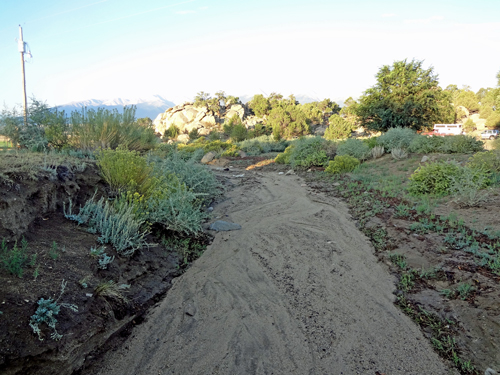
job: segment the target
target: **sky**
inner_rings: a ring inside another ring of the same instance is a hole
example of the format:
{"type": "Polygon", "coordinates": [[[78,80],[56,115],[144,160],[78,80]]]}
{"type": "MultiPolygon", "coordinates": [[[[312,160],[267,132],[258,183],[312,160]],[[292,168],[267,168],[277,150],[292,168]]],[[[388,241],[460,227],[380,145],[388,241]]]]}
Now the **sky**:
{"type": "Polygon", "coordinates": [[[23,27],[24,39],[29,45],[33,57],[26,62],[26,80],[28,96],[44,101],[51,106],[90,99],[145,98],[158,95],[176,103],[192,100],[199,91],[213,94],[220,90],[234,96],[277,93],[309,96],[318,99],[342,100],[351,96],[357,98],[375,83],[375,76],[381,67],[403,59],[424,61],[424,68],[433,67],[443,88],[450,84],[468,85],[475,91],[482,87],[495,87],[497,81],[495,77],[500,68],[500,0],[306,0],[70,0],[0,0],[0,105],[11,108],[23,101],[21,59],[16,40],[19,36],[19,24],[23,27]]]}

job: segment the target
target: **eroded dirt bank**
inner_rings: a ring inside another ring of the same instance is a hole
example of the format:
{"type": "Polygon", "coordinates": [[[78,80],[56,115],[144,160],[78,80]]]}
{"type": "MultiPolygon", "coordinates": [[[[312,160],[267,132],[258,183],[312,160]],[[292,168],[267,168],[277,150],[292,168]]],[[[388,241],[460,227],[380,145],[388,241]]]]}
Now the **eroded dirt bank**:
{"type": "Polygon", "coordinates": [[[215,216],[241,224],[242,230],[217,233],[213,243],[186,273],[177,279],[165,299],[159,303],[119,349],[109,353],[91,369],[84,372],[90,374],[389,374],[453,374],[433,350],[416,325],[393,305],[394,280],[377,260],[368,241],[349,218],[346,206],[334,198],[308,192],[299,176],[278,175],[276,171],[263,173],[244,171],[244,178],[230,178],[237,186],[228,193],[229,198],[214,209],[215,216]]]}

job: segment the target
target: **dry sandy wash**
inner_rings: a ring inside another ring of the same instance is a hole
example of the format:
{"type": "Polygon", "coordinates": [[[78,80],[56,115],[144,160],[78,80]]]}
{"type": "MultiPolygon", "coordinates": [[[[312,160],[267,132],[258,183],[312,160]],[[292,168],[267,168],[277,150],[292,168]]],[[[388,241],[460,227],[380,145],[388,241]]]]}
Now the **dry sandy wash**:
{"type": "Polygon", "coordinates": [[[214,215],[243,225],[239,231],[217,233],[212,244],[187,272],[177,279],[165,299],[152,310],[146,319],[117,351],[108,353],[95,374],[109,375],[138,374],[361,374],[431,374],[436,375],[453,373],[433,350],[416,325],[393,305],[394,279],[375,258],[373,248],[351,219],[344,204],[336,199],[308,192],[300,177],[280,175],[276,172],[233,171],[226,173],[235,187],[228,192],[228,199],[215,208],[214,215]],[[244,178],[232,178],[233,174],[245,173],[244,178]]]}

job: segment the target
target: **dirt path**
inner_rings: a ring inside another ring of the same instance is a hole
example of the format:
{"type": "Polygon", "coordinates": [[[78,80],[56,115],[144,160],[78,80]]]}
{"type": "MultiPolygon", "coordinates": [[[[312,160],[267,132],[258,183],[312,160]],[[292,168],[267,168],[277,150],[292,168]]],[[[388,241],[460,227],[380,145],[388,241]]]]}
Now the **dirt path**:
{"type": "Polygon", "coordinates": [[[215,208],[215,215],[242,225],[242,230],[216,234],[214,242],[186,273],[178,279],[164,300],[147,316],[146,320],[117,351],[108,354],[97,373],[109,375],[138,374],[299,374],[453,374],[432,349],[415,324],[393,305],[394,280],[376,259],[370,244],[350,220],[346,208],[340,201],[317,194],[309,194],[300,177],[256,172],[233,172],[228,175],[245,173],[245,177],[231,179],[237,186],[228,193],[229,199],[215,208]]]}

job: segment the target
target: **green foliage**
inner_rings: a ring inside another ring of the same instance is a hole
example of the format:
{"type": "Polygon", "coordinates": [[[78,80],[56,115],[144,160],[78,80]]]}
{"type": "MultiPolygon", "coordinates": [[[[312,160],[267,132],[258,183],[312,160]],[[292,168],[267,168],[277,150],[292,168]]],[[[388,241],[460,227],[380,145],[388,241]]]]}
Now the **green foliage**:
{"type": "Polygon", "coordinates": [[[500,111],[492,111],[490,115],[487,117],[485,125],[486,127],[491,129],[496,128],[500,129],[500,111]]]}
{"type": "Polygon", "coordinates": [[[453,195],[453,201],[461,207],[474,207],[479,205],[486,200],[486,193],[480,190],[488,185],[490,181],[489,176],[490,173],[484,169],[480,168],[475,168],[467,167],[462,169],[461,177],[453,177],[450,190],[453,195]]]}
{"type": "Polygon", "coordinates": [[[206,246],[198,242],[194,239],[190,238],[168,237],[169,238],[162,237],[162,244],[168,249],[177,253],[181,259],[182,263],[181,266],[185,267],[195,260],[200,257],[203,252],[206,248],[206,246]]]}
{"type": "Polygon", "coordinates": [[[377,75],[377,84],[366,91],[361,99],[357,112],[361,119],[362,125],[372,130],[382,131],[395,127],[402,127],[417,130],[430,127],[435,123],[447,122],[453,111],[450,95],[444,93],[438,85],[437,77],[433,72],[432,67],[426,70],[422,69],[422,62],[413,60],[409,62],[405,60],[394,62],[392,67],[386,65],[381,68],[377,75]]]}
{"type": "Polygon", "coordinates": [[[141,248],[146,244],[144,238],[147,232],[140,231],[143,221],[136,218],[133,212],[137,209],[132,205],[124,204],[120,210],[116,210],[103,196],[97,203],[92,199],[88,200],[77,215],[66,216],[80,223],[86,224],[89,228],[89,232],[94,233],[98,232],[102,235],[97,239],[101,244],[109,243],[113,245],[118,253],[124,256],[131,256],[136,250],[141,248]]]}
{"type": "Polygon", "coordinates": [[[476,153],[469,158],[467,165],[470,168],[477,169],[481,169],[493,173],[500,172],[500,153],[497,149],[492,151],[488,151],[480,152],[476,153]]]}
{"type": "Polygon", "coordinates": [[[231,140],[234,142],[239,142],[243,141],[247,138],[248,134],[247,128],[242,124],[241,123],[233,126],[230,135],[231,140]]]}
{"type": "Polygon", "coordinates": [[[240,142],[238,145],[240,149],[249,155],[258,155],[262,153],[277,152],[283,152],[289,144],[289,141],[282,140],[276,141],[272,136],[266,135],[262,136],[240,142]]]}
{"type": "Polygon", "coordinates": [[[410,177],[410,183],[408,189],[409,193],[413,195],[433,194],[438,195],[446,195],[452,193],[457,190],[457,186],[464,182],[460,179],[466,174],[470,174],[471,185],[472,183],[476,189],[484,188],[489,183],[488,172],[481,169],[474,169],[460,166],[457,162],[435,162],[420,166],[410,177]]]}
{"type": "Polygon", "coordinates": [[[354,127],[352,123],[346,120],[340,116],[334,113],[329,119],[329,125],[324,134],[325,139],[331,140],[344,139],[349,137],[354,129],[354,127]]]}
{"type": "Polygon", "coordinates": [[[24,237],[23,237],[21,242],[21,246],[19,248],[16,240],[12,249],[8,249],[5,237],[0,244],[0,264],[10,273],[18,277],[22,277],[23,273],[23,269],[29,262],[29,257],[27,251],[28,244],[24,237]]]}
{"type": "Polygon", "coordinates": [[[453,98],[453,103],[455,107],[462,106],[466,108],[470,111],[478,111],[479,109],[479,104],[478,99],[474,92],[467,90],[458,90],[460,91],[456,93],[453,98]]]}
{"type": "Polygon", "coordinates": [[[197,140],[200,137],[197,128],[193,128],[188,134],[190,142],[191,141],[197,140]]]}
{"type": "Polygon", "coordinates": [[[265,98],[262,94],[256,94],[258,95],[254,95],[253,99],[248,103],[249,108],[253,111],[256,116],[261,117],[268,115],[270,110],[271,110],[271,106],[269,100],[265,98]]]}
{"type": "Polygon", "coordinates": [[[61,286],[61,292],[59,296],[55,301],[51,298],[46,299],[42,298],[38,301],[38,307],[34,315],[31,316],[29,324],[33,331],[33,332],[37,334],[40,341],[43,341],[40,325],[44,323],[53,331],[50,337],[57,341],[63,337],[57,332],[56,327],[57,320],[55,316],[59,314],[61,306],[76,312],[78,311],[78,307],[74,304],[62,303],[58,303],[59,300],[64,292],[67,283],[63,279],[61,286]]]}
{"type": "Polygon", "coordinates": [[[294,145],[289,145],[284,151],[284,152],[277,155],[275,159],[275,163],[280,164],[290,164],[290,157],[292,152],[293,146],[294,145]]]}
{"type": "Polygon", "coordinates": [[[463,128],[466,133],[470,133],[476,129],[476,126],[474,122],[471,118],[468,118],[465,122],[463,126],[463,128]]]}
{"type": "Polygon", "coordinates": [[[356,158],[349,155],[336,155],[333,161],[330,161],[328,166],[325,170],[325,172],[333,174],[341,174],[350,172],[360,165],[360,161],[356,158]]]}
{"type": "Polygon", "coordinates": [[[482,151],[484,146],[483,141],[478,140],[474,137],[465,135],[458,135],[441,137],[439,136],[432,136],[416,135],[411,142],[409,146],[409,151],[416,153],[472,153],[482,151]]]}
{"type": "Polygon", "coordinates": [[[290,138],[306,135],[310,133],[310,129],[305,115],[297,105],[290,105],[285,108],[278,106],[271,110],[267,119],[267,124],[273,128],[273,135],[276,140],[283,138],[289,139],[290,138]]]}
{"type": "Polygon", "coordinates": [[[412,141],[416,137],[416,132],[409,128],[395,127],[397,128],[391,128],[385,133],[378,137],[378,144],[384,146],[385,150],[388,152],[392,151],[395,148],[400,148],[408,149],[412,141]]]}
{"type": "Polygon", "coordinates": [[[132,107],[124,107],[123,112],[119,113],[116,109],[111,111],[100,107],[96,110],[83,108],[81,112],[77,111],[73,111],[70,118],[71,128],[71,133],[70,144],[77,149],[95,150],[101,148],[110,148],[114,149],[121,145],[130,150],[144,151],[154,148],[158,142],[153,127],[146,127],[135,122],[135,113],[136,109],[133,105],[132,107]]]}
{"type": "Polygon", "coordinates": [[[303,137],[294,142],[290,155],[289,160],[290,165],[294,168],[298,167],[307,168],[311,166],[324,166],[329,160],[326,150],[327,141],[320,137],[303,137]]]}
{"type": "Polygon", "coordinates": [[[140,156],[138,152],[126,150],[124,147],[120,147],[115,150],[108,149],[102,150],[97,153],[97,165],[99,166],[102,176],[115,192],[125,191],[130,190],[144,193],[149,189],[152,182],[151,179],[152,166],[148,165],[147,161],[144,157],[140,156]]]}
{"type": "Polygon", "coordinates": [[[346,140],[339,143],[337,147],[337,155],[349,155],[357,159],[362,160],[366,160],[370,153],[370,149],[368,145],[363,141],[358,139],[351,138],[346,140]]]}
{"type": "Polygon", "coordinates": [[[476,137],[465,135],[456,135],[452,136],[448,136],[444,137],[444,141],[439,150],[439,152],[446,153],[463,153],[467,154],[476,152],[483,151],[484,147],[484,142],[475,138],[476,137]]]}
{"type": "Polygon", "coordinates": [[[481,105],[479,114],[480,119],[488,119],[489,116],[493,113],[493,109],[491,106],[485,105],[481,105]]]}
{"type": "Polygon", "coordinates": [[[207,202],[221,194],[222,187],[211,171],[207,166],[196,163],[193,159],[187,160],[183,160],[178,153],[174,152],[163,160],[159,159],[155,159],[154,167],[156,175],[167,175],[174,174],[181,184],[185,184],[189,190],[193,192],[201,201],[207,202]]]}
{"type": "Polygon", "coordinates": [[[177,138],[180,133],[180,129],[174,124],[173,123],[170,127],[165,130],[164,135],[164,139],[173,139],[177,138]]]}

